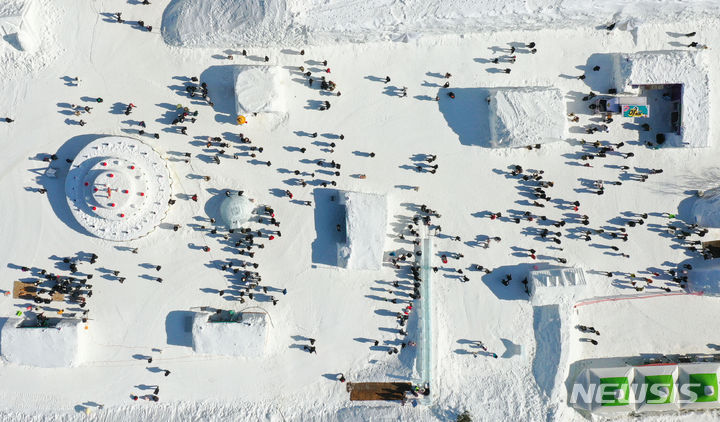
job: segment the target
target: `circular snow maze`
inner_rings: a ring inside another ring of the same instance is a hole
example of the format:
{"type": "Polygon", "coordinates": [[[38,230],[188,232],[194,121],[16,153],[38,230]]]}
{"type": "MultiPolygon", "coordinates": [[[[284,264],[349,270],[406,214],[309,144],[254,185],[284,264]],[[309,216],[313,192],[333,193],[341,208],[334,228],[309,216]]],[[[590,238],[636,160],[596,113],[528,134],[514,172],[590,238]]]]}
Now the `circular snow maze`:
{"type": "Polygon", "coordinates": [[[93,141],[80,151],[72,163],[65,184],[65,189],[69,206],[76,220],[89,232],[100,238],[115,241],[129,241],[146,235],[159,225],[168,210],[172,183],[166,162],[153,148],[138,140],[126,137],[110,136],[93,141]]]}

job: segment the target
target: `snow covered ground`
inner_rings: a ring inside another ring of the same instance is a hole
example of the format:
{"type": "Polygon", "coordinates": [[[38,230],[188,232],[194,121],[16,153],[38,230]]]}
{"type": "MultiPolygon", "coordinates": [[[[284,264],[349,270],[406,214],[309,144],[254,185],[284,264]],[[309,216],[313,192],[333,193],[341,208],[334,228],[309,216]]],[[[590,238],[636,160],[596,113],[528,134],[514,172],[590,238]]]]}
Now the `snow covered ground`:
{"type": "MultiPolygon", "coordinates": [[[[0,157],[0,232],[4,235],[0,289],[12,290],[12,281],[30,279],[20,265],[67,273],[62,257],[93,252],[100,256],[96,265],[80,264],[80,270],[95,274],[82,364],[73,368],[31,368],[5,363],[0,368],[0,419],[58,421],[85,419],[85,407],[100,421],[229,420],[452,420],[464,409],[482,421],[585,420],[565,403],[564,385],[576,360],[624,357],[637,353],[708,353],[715,341],[712,323],[683,324],[678,315],[691,307],[700,321],[712,321],[716,298],[678,295],[573,308],[574,300],[637,295],[624,274],[673,267],[692,255],[664,231],[664,212],[676,213],[691,190],[717,187],[716,138],[705,149],[648,149],[638,141],[638,127],[617,117],[607,134],[586,135],[580,125],[597,124],[582,100],[592,87],[575,77],[592,70],[594,54],[681,49],[690,41],[680,34],[696,30],[708,63],[718,62],[717,3],[637,2],[618,15],[642,23],[633,32],[596,30],[587,19],[610,22],[620,2],[588,6],[573,2],[540,2],[526,10],[518,3],[490,8],[498,30],[522,9],[521,23],[543,9],[547,12],[524,29],[460,35],[428,35],[405,43],[332,44],[314,48],[299,42],[263,49],[245,45],[249,57],[239,56],[235,40],[209,37],[218,48],[180,49],[168,46],[159,30],[166,4],[158,1],[149,6],[101,1],[53,2],[47,31],[49,56],[2,56],[0,114],[16,120],[0,124],[0,139],[5,147],[0,157]],[[384,300],[407,295],[392,285],[399,273],[387,265],[377,272],[351,272],[315,263],[314,256],[334,241],[336,220],[317,217],[324,189],[296,170],[338,183],[337,189],[387,194],[388,207],[386,250],[414,250],[408,232],[404,241],[396,237],[424,203],[441,214],[442,233],[432,238],[433,264],[441,268],[433,277],[433,403],[415,407],[393,403],[351,403],[337,373],[352,381],[416,380],[416,350],[410,345],[394,356],[386,352],[404,340],[417,340],[417,314],[410,314],[407,337],[399,336],[395,316],[405,305],[384,300]],[[66,207],[62,179],[45,179],[43,154],[57,154],[61,165],[92,141],[106,135],[137,136],[141,119],[159,139],[142,138],[168,158],[176,201],[155,233],[122,246],[83,234],[66,207]],[[209,225],[211,204],[226,189],[244,189],[248,196],[274,209],[282,232],[253,258],[270,292],[242,305],[217,291],[230,288],[230,276],[218,268],[230,258],[241,259],[219,236],[195,228],[209,225]],[[553,86],[564,92],[568,111],[580,115],[579,124],[569,123],[571,140],[545,145],[540,150],[483,148],[489,135],[485,89],[511,86],[553,86]],[[200,306],[267,311],[271,325],[263,358],[197,356],[192,352],[187,317],[200,306]],[[270,64],[289,67],[288,119],[278,126],[236,125],[232,64],[259,64],[267,54],[270,64]],[[586,296],[533,307],[520,283],[535,263],[528,255],[531,247],[543,263],[560,256],[587,269],[586,296]],[[546,208],[533,207],[527,184],[507,174],[514,164],[545,171],[544,180],[555,181],[546,208]],[[613,226],[646,211],[645,224],[628,228],[629,242],[593,234],[591,241],[583,241],[581,230],[613,226]],[[636,154],[628,160],[614,154],[587,163],[579,158],[592,148],[574,140],[626,142],[621,151],[636,154]],[[186,96],[185,85],[193,75],[208,83],[214,107],[186,96]],[[298,66],[336,82],[340,98],[309,87],[298,66]],[[200,111],[185,137],[170,123],[177,114],[177,103],[200,111]],[[602,333],[598,348],[577,339],[576,323],[595,324],[602,333]],[[226,154],[239,153],[239,160],[211,161],[218,147],[206,147],[207,138],[220,136],[230,144],[226,154]],[[536,220],[516,223],[509,219],[526,211],[569,222],[562,230],[536,220]],[[489,60],[509,53],[510,42],[519,47],[517,63],[494,66],[489,60]],[[415,171],[425,154],[438,154],[436,174],[415,171]],[[94,106],[82,128],[70,109],[71,103],[94,106]],[[322,174],[315,159],[342,163],[339,177],[322,174]],[[538,238],[541,228],[563,231],[562,246],[538,238]],[[159,384],[160,403],[130,401],[130,394],[149,394],[159,384]],[[639,315],[662,320],[671,330],[651,329],[639,315]],[[265,149],[260,153],[239,142],[240,132],[265,149]],[[642,183],[632,174],[646,174],[649,168],[665,169],[642,183]],[[308,337],[316,339],[317,355],[302,351],[308,337]],[[596,195],[591,182],[605,179],[605,195],[596,195]],[[475,342],[480,340],[498,359],[480,354],[475,342]],[[441,87],[449,71],[453,101],[441,87]],[[472,270],[471,263],[495,269],[488,275],[472,270]],[[150,33],[134,25],[139,18],[155,28],[150,33]],[[521,47],[532,40],[539,50],[534,56],[521,47]],[[115,23],[110,15],[121,10],[126,24],[115,23]],[[137,106],[129,117],[122,112],[129,101],[137,106]],[[568,19],[562,10],[577,10],[579,19],[568,19]],[[318,103],[330,100],[332,109],[319,112],[318,103]],[[582,202],[578,212],[561,200],[582,202]],[[610,249],[611,244],[631,256],[628,260],[610,249]],[[541,28],[549,22],[563,22],[563,28],[541,28]],[[114,269],[127,279],[122,284],[111,274],[114,269]],[[513,67],[509,76],[490,69],[513,67]],[[579,223],[582,213],[591,217],[587,227],[579,223]],[[489,213],[502,211],[504,217],[491,221],[489,213]],[[483,248],[488,236],[503,238],[483,248]],[[508,287],[500,282],[507,273],[513,276],[508,287]],[[611,279],[591,270],[616,272],[611,279]],[[457,268],[471,279],[462,283],[457,268]],[[633,167],[622,175],[619,165],[633,167]],[[407,86],[407,98],[396,95],[407,86]],[[47,196],[33,191],[44,186],[47,196]]],[[[712,421],[720,414],[713,412],[643,416],[646,421],[712,421]]],[[[32,302],[3,297],[0,313],[8,317],[32,302]]],[[[710,105],[719,103],[718,84],[711,84],[710,105]]],[[[52,303],[46,313],[65,306],[70,314],[77,307],[52,303]]],[[[664,278],[654,283],[681,291],[664,278]]],[[[594,77],[612,78],[603,68],[594,77]]],[[[456,2],[441,9],[451,14],[456,2]]],[[[710,65],[711,81],[718,71],[710,65]]]]}

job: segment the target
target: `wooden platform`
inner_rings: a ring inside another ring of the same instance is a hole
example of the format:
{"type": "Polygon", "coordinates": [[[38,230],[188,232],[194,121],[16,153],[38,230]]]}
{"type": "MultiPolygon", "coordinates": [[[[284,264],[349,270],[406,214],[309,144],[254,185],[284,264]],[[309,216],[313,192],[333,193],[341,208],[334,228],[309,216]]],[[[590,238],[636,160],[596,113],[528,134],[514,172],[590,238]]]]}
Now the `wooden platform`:
{"type": "Polygon", "coordinates": [[[411,390],[412,386],[411,383],[399,382],[390,382],[386,383],[380,382],[354,383],[347,382],[347,389],[350,393],[350,401],[400,401],[405,397],[405,393],[411,390]]]}
{"type": "MultiPolygon", "coordinates": [[[[13,287],[13,298],[32,300],[37,296],[37,288],[34,284],[30,283],[26,283],[19,281],[15,281],[13,287]]],[[[64,301],[64,295],[56,292],[52,296],[52,301],[64,301]]]]}

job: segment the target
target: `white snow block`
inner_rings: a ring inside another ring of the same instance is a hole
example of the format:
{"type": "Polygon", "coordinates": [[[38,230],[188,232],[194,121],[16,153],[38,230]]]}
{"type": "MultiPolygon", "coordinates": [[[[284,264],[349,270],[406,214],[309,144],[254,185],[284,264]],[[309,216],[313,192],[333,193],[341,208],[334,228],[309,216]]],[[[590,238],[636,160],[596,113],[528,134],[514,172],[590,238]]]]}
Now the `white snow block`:
{"type": "Polygon", "coordinates": [[[558,89],[547,87],[511,87],[494,89],[490,91],[489,114],[490,140],[493,147],[508,147],[512,148],[558,141],[565,137],[567,119],[565,118],[566,106],[562,93],[558,89]]]}
{"type": "Polygon", "coordinates": [[[703,51],[650,51],[628,54],[615,54],[614,82],[618,92],[627,92],[634,85],[657,85],[682,84],[681,113],[681,128],[680,133],[682,145],[690,147],[710,147],[711,134],[710,121],[711,112],[710,105],[710,81],[708,70],[703,51]]]}
{"type": "Polygon", "coordinates": [[[210,322],[210,317],[215,314],[204,312],[198,312],[194,315],[192,327],[192,337],[193,349],[196,353],[216,355],[251,357],[262,357],[265,353],[268,325],[266,313],[245,312],[237,314],[232,322],[210,322]]]}
{"type": "Polygon", "coordinates": [[[9,318],[0,330],[0,355],[8,362],[21,365],[50,368],[69,367],[76,366],[79,362],[80,343],[83,323],[78,319],[61,319],[55,327],[18,327],[24,319],[16,318],[9,318]]]}
{"type": "Polygon", "coordinates": [[[234,67],[234,87],[236,102],[236,113],[247,117],[253,113],[272,113],[281,115],[287,113],[286,87],[289,76],[288,71],[278,66],[256,65],[234,67]]]}
{"type": "Polygon", "coordinates": [[[338,245],[338,266],[348,269],[361,270],[380,270],[382,263],[387,221],[387,200],[385,195],[354,192],[341,192],[339,196],[339,203],[346,207],[346,219],[345,223],[346,243],[338,245]]]}
{"type": "Polygon", "coordinates": [[[551,267],[546,269],[529,271],[528,276],[528,289],[530,293],[533,304],[558,303],[560,297],[566,297],[574,294],[584,289],[587,285],[584,270],[579,267],[551,267]]]}

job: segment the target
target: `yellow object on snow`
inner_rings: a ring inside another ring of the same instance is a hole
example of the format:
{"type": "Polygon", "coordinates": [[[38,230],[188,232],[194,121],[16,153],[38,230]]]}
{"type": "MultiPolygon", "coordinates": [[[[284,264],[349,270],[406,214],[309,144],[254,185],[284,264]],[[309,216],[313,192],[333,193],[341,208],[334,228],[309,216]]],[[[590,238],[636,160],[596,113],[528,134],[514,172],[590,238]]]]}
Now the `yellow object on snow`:
{"type": "Polygon", "coordinates": [[[246,118],[242,115],[238,115],[237,119],[237,123],[240,125],[247,123],[246,118]]]}

